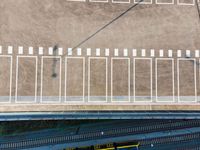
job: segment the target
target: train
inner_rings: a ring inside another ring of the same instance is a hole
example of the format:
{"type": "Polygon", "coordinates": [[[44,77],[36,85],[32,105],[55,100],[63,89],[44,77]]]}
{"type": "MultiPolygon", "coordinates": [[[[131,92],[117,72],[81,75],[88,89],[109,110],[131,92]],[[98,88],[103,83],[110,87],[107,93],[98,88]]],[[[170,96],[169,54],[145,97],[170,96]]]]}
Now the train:
{"type": "Polygon", "coordinates": [[[139,150],[139,144],[140,146],[139,142],[133,141],[129,141],[125,142],[117,142],[104,144],[100,144],[88,146],[82,147],[68,148],[62,150],[139,150]]]}

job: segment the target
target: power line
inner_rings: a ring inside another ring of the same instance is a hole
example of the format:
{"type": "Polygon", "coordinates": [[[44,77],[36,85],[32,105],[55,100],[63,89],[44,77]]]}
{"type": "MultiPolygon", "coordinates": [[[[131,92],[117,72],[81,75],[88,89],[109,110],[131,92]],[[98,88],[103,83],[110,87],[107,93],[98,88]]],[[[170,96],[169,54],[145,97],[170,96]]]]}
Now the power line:
{"type": "MultiPolygon", "coordinates": [[[[139,2],[130,7],[126,10],[116,17],[100,28],[92,34],[80,42],[70,50],[72,51],[77,48],[81,45],[86,42],[92,38],[100,32],[110,25],[114,22],[116,21],[126,14],[131,10],[138,5],[143,1],[145,0],[140,0],[139,2]]],[[[58,48],[58,47],[56,44],[53,49],[54,55],[55,57],[53,61],[52,68],[52,77],[56,77],[57,75],[55,70],[57,61],[56,56],[56,52],[58,48]]],[[[63,57],[67,55],[67,54],[66,52],[63,56],[63,57]]]]}
{"type": "MultiPolygon", "coordinates": [[[[77,48],[81,45],[86,42],[92,38],[97,34],[103,30],[114,22],[121,18],[123,16],[131,10],[138,5],[143,1],[145,0],[140,0],[140,1],[129,8],[119,15],[103,26],[96,31],[85,39],[83,40],[75,46],[72,48],[72,51],[77,48]]],[[[65,53],[64,56],[66,55],[65,53]]]]}
{"type": "Polygon", "coordinates": [[[199,16],[199,22],[200,20],[200,10],[199,6],[200,8],[198,1],[199,0],[195,0],[196,2],[197,11],[199,16]]]}

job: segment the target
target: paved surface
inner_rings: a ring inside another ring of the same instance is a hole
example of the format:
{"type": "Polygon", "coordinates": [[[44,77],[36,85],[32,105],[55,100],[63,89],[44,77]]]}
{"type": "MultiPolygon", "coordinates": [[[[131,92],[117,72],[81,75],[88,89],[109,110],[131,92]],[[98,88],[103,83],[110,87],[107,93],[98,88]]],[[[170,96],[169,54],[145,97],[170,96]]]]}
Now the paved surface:
{"type": "Polygon", "coordinates": [[[152,4],[139,4],[105,28],[100,28],[124,12],[134,4],[97,3],[87,2],[72,2],[64,0],[46,0],[42,1],[36,0],[21,0],[17,1],[11,0],[2,0],[0,6],[0,45],[2,45],[1,53],[0,78],[1,83],[0,88],[0,100],[3,104],[0,107],[0,112],[13,111],[56,111],[79,110],[198,110],[200,90],[199,85],[199,55],[197,50],[200,48],[200,23],[198,9],[198,5],[182,5],[183,1],[177,1],[173,4],[155,4],[154,0],[152,4]],[[67,51],[68,47],[74,47],[73,52],[67,51]],[[80,45],[78,44],[89,37],[92,37],[80,45]],[[91,54],[89,53],[87,48],[91,48],[91,54]],[[81,49],[76,49],[77,44],[81,49]],[[79,103],[84,100],[84,105],[79,103]],[[58,43],[58,49],[54,47],[58,43]],[[92,35],[99,30],[98,34],[92,35]],[[4,104],[7,102],[11,102],[11,104],[4,104]],[[154,56],[151,50],[154,49],[154,56]],[[48,103],[46,105],[40,102],[48,103]],[[109,47],[109,51],[105,50],[109,47]],[[57,104],[49,104],[53,102],[57,104]],[[168,103],[161,103],[164,101],[168,103]]]}
{"type": "Polygon", "coordinates": [[[27,120],[42,120],[40,119],[54,120],[54,119],[58,120],[69,119],[67,120],[74,119],[200,119],[200,113],[198,112],[175,112],[177,111],[171,112],[163,112],[157,111],[159,112],[145,111],[142,112],[138,111],[131,112],[119,111],[97,112],[92,112],[88,111],[87,113],[84,109],[84,112],[73,111],[69,112],[26,112],[16,113],[18,112],[12,113],[1,113],[0,116],[0,121],[8,121],[27,120]]]}

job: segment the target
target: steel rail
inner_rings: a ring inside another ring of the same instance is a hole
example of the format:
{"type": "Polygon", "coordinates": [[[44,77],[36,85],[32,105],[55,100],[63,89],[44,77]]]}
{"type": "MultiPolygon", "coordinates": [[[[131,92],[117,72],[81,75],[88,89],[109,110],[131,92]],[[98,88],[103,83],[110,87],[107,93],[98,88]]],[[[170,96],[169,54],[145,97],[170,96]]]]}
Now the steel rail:
{"type": "Polygon", "coordinates": [[[154,132],[169,130],[181,129],[193,126],[200,126],[200,122],[195,120],[191,120],[191,121],[182,122],[162,123],[156,125],[156,124],[149,125],[136,127],[126,127],[110,130],[105,130],[103,135],[98,131],[99,132],[94,132],[81,134],[75,135],[77,134],[72,135],[68,135],[66,136],[62,135],[62,136],[57,135],[53,137],[45,137],[28,139],[14,142],[5,142],[1,143],[0,141],[0,149],[4,150],[5,149],[21,149],[26,148],[37,147],[41,146],[48,145],[63,143],[76,142],[90,140],[95,139],[99,139],[111,137],[122,136],[133,134],[147,133],[154,132]]]}

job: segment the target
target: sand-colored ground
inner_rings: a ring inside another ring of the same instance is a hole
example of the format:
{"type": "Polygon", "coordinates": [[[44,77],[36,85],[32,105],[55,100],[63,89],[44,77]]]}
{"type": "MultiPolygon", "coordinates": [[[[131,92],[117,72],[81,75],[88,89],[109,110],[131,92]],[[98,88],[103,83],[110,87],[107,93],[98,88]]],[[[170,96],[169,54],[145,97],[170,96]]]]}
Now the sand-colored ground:
{"type": "Polygon", "coordinates": [[[143,4],[138,5],[90,39],[78,47],[82,47],[82,53],[79,57],[74,49],[72,57],[65,55],[68,47],[74,47],[107,23],[133,5],[133,3],[129,4],[100,3],[84,2],[71,2],[64,0],[1,0],[0,5],[0,45],[2,45],[2,56],[7,55],[7,46],[14,46],[13,53],[8,55],[12,57],[12,77],[9,71],[10,65],[10,58],[0,57],[0,86],[1,102],[11,100],[12,104],[4,104],[0,105],[0,111],[56,111],[79,110],[150,110],[159,109],[163,110],[190,109],[199,109],[198,103],[200,94],[199,79],[199,58],[195,58],[195,50],[200,49],[200,21],[198,11],[196,5],[192,6],[177,5],[177,1],[171,5],[159,5],[154,3],[149,5],[143,4]],[[56,59],[48,54],[48,47],[52,47],[56,44],[63,48],[63,55],[57,57],[56,59]],[[177,59],[176,51],[176,50],[191,50],[192,57],[196,62],[185,57],[185,51],[182,51],[182,58],[186,59],[185,61],[177,59]],[[161,60],[156,60],[159,56],[159,49],[164,49],[164,58],[168,58],[167,49],[173,49],[173,59],[161,60]],[[35,56],[31,59],[26,57],[20,57],[17,66],[18,46],[24,46],[24,52],[21,56],[35,56]],[[28,55],[28,46],[34,47],[34,55],[28,55]],[[88,103],[67,104],[64,102],[81,101],[83,100],[88,103]],[[44,47],[44,55],[38,55],[38,47],[44,47]],[[41,101],[49,103],[52,102],[62,102],[59,104],[54,105],[46,104],[40,104],[41,101]],[[35,102],[38,104],[15,104],[16,101],[21,102],[35,102]],[[86,56],[86,48],[92,48],[91,56],[86,56]],[[132,54],[132,48],[137,49],[137,60],[132,54]],[[105,56],[104,52],[105,48],[109,48],[110,52],[109,56],[105,56]],[[150,57],[150,49],[155,49],[155,57],[150,57]],[[159,101],[168,101],[167,104],[156,103],[156,94],[159,101]],[[142,58],[141,49],[146,49],[146,56],[142,58]],[[96,56],[96,48],[101,48],[100,56],[96,56]],[[124,48],[128,48],[128,56],[123,56],[124,48]],[[119,51],[119,56],[113,55],[116,47],[119,51]],[[95,101],[108,101],[108,103],[101,104],[95,101]],[[122,103],[117,103],[113,104],[112,101],[122,101],[122,103]],[[52,77],[54,70],[58,76],[52,77]],[[134,101],[140,102],[147,101],[137,105],[134,101]],[[187,104],[177,102],[186,100],[187,104]],[[193,101],[198,101],[194,104],[188,104],[193,101]],[[52,66],[54,61],[56,61],[55,67],[52,66]]]}

